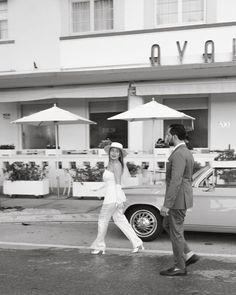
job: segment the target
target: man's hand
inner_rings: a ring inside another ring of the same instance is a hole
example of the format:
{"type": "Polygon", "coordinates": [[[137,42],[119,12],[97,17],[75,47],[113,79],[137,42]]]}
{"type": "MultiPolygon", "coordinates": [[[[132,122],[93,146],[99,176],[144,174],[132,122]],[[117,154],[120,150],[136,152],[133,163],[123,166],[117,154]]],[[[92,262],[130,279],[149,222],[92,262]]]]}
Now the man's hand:
{"type": "Polygon", "coordinates": [[[164,216],[164,217],[169,215],[169,208],[167,208],[164,206],[162,206],[160,214],[163,216],[164,216]]]}

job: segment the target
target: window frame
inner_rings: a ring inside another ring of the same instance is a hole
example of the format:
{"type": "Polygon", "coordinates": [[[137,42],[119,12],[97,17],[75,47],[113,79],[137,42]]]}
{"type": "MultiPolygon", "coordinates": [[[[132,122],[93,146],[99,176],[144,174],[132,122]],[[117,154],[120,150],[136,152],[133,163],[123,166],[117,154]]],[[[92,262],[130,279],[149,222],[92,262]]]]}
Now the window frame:
{"type": "Polygon", "coordinates": [[[194,149],[209,148],[209,132],[207,127],[203,131],[201,128],[201,123],[203,118],[206,123],[204,126],[209,126],[210,119],[209,110],[209,96],[188,96],[184,96],[177,95],[172,97],[168,96],[162,99],[163,104],[169,107],[185,113],[190,116],[194,117],[196,119],[193,123],[194,130],[194,138],[191,136],[193,135],[191,129],[190,130],[192,120],[184,120],[184,123],[181,119],[169,120],[163,120],[163,134],[165,134],[169,124],[182,123],[187,127],[188,135],[190,136],[192,145],[193,144],[194,149]],[[201,131],[200,130],[205,132],[206,137],[201,137],[201,139],[196,143],[197,134],[201,131]]]}
{"type": "Polygon", "coordinates": [[[8,19],[8,0],[0,0],[0,2],[5,2],[6,4],[6,8],[7,9],[3,10],[3,14],[2,16],[0,11],[0,21],[6,21],[6,36],[5,38],[1,38],[1,33],[0,36],[0,41],[8,40],[9,38],[9,34],[8,19]]]}
{"type": "Polygon", "coordinates": [[[205,177],[201,179],[198,185],[198,188],[208,188],[213,187],[215,186],[214,181],[214,169],[212,170],[206,175],[205,176],[205,177]]]}
{"type": "Polygon", "coordinates": [[[97,0],[70,0],[69,3],[69,15],[70,15],[69,19],[70,25],[69,23],[70,33],[72,35],[84,35],[93,34],[106,33],[113,32],[114,30],[114,0],[112,0],[113,8],[113,27],[112,29],[96,30],[95,29],[95,13],[94,6],[95,8],[94,2],[97,0]],[[90,30],[88,31],[82,31],[74,32],[73,29],[73,13],[72,4],[75,2],[89,2],[90,10],[90,30]]]}
{"type": "MultiPolygon", "coordinates": [[[[231,170],[236,171],[236,167],[219,167],[212,169],[210,172],[201,179],[198,185],[198,188],[209,188],[213,187],[215,189],[220,188],[224,188],[228,189],[232,188],[236,188],[236,181],[234,182],[229,182],[221,183],[217,182],[218,178],[219,175],[223,175],[221,174],[217,175],[217,171],[220,170],[225,170],[229,171],[231,170]]],[[[220,177],[219,178],[220,180],[220,177]]]]}
{"type": "Polygon", "coordinates": [[[202,24],[206,23],[206,14],[207,16],[206,7],[207,7],[206,2],[208,0],[203,0],[203,19],[202,21],[188,22],[183,22],[183,0],[177,0],[178,2],[177,21],[177,23],[167,24],[158,24],[157,21],[157,4],[158,0],[155,0],[154,5],[154,9],[155,15],[154,17],[155,27],[161,28],[166,27],[186,26],[188,26],[202,24]]]}
{"type": "MultiPolygon", "coordinates": [[[[236,181],[225,181],[225,182],[221,184],[217,182],[218,178],[218,176],[223,175],[224,171],[225,172],[228,173],[233,172],[234,175],[233,176],[234,180],[236,177],[236,168],[234,167],[230,167],[224,168],[218,167],[214,169],[214,174],[215,182],[214,184],[215,188],[235,188],[236,186],[236,181]],[[223,173],[221,173],[217,174],[218,170],[221,170],[223,173]]],[[[219,177],[219,179],[224,179],[223,177],[219,177]]]]}

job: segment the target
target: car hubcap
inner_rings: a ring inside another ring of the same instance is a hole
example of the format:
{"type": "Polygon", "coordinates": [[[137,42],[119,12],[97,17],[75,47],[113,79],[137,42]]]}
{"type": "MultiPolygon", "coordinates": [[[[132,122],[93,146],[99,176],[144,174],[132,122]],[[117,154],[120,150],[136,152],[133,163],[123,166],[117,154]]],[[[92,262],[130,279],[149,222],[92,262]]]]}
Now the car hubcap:
{"type": "Polygon", "coordinates": [[[147,237],[149,236],[156,230],[157,226],[157,221],[155,216],[150,211],[144,210],[140,210],[136,212],[131,216],[131,224],[137,234],[141,237],[147,237]]]}

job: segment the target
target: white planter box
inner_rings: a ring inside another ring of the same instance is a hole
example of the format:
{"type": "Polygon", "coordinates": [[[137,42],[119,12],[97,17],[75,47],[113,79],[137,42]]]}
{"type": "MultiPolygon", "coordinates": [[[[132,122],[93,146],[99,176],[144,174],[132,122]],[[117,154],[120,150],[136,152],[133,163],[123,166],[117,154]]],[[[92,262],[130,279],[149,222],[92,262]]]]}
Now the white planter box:
{"type": "Polygon", "coordinates": [[[0,156],[9,156],[16,155],[16,150],[12,149],[8,149],[4,150],[5,149],[0,149],[0,156]]]}
{"type": "Polygon", "coordinates": [[[102,149],[98,149],[98,155],[102,156],[107,155],[107,154],[103,148],[102,149]]]}
{"type": "Polygon", "coordinates": [[[38,181],[14,181],[4,180],[3,185],[3,194],[12,195],[33,195],[38,196],[45,195],[49,194],[49,183],[48,179],[44,179],[46,180],[38,181]]]}
{"type": "Polygon", "coordinates": [[[57,149],[45,149],[45,155],[50,156],[54,156],[58,154],[59,155],[63,154],[62,153],[62,150],[61,149],[55,150],[57,149]]]}
{"type": "Polygon", "coordinates": [[[171,150],[170,148],[155,148],[155,156],[159,156],[166,157],[168,158],[170,154],[171,150]]]}
{"type": "Polygon", "coordinates": [[[101,182],[73,182],[73,196],[76,197],[100,197],[98,198],[104,197],[105,193],[105,189],[103,188],[96,191],[93,191],[93,189],[95,189],[101,186],[102,186],[103,183],[101,182]]]}

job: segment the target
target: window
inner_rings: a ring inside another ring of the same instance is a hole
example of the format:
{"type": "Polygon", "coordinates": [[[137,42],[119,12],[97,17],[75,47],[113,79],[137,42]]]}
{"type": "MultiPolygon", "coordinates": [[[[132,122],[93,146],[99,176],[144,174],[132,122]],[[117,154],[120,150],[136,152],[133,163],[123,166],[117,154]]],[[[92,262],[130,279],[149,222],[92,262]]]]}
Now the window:
{"type": "Polygon", "coordinates": [[[9,38],[8,37],[8,27],[7,10],[8,12],[7,4],[7,0],[0,0],[0,40],[9,38]]]}
{"type": "Polygon", "coordinates": [[[199,185],[199,187],[206,187],[208,188],[212,186],[216,188],[221,188],[221,187],[225,188],[236,187],[236,168],[217,168],[215,169],[214,170],[214,174],[212,171],[199,185]]]}
{"type": "Polygon", "coordinates": [[[90,124],[90,148],[98,148],[99,143],[103,140],[108,138],[112,141],[118,141],[122,143],[124,147],[128,147],[128,125],[127,121],[119,120],[107,120],[107,118],[111,117],[120,113],[127,110],[127,100],[113,100],[115,101],[93,102],[89,103],[90,120],[94,121],[98,124],[90,124]]]}
{"type": "Polygon", "coordinates": [[[166,134],[166,131],[169,125],[174,124],[183,124],[185,127],[187,131],[190,144],[193,148],[206,148],[208,145],[208,110],[201,109],[197,110],[184,110],[178,109],[178,111],[183,112],[187,115],[191,116],[191,117],[195,118],[194,123],[194,128],[192,131],[192,124],[191,120],[164,120],[164,134],[166,134]]]}
{"type": "Polygon", "coordinates": [[[215,186],[218,187],[235,187],[236,185],[236,169],[234,168],[224,168],[218,169],[219,168],[215,169],[215,186]]]}
{"type": "MultiPolygon", "coordinates": [[[[25,149],[44,149],[48,147],[46,146],[51,146],[55,145],[55,129],[52,124],[46,125],[38,125],[36,126],[28,124],[23,124],[22,127],[22,148],[25,149]]],[[[48,108],[48,104],[44,104],[43,103],[39,104],[22,104],[21,109],[22,107],[22,116],[26,116],[35,113],[35,112],[44,110],[48,108]]]]}
{"type": "Polygon", "coordinates": [[[205,0],[156,0],[156,19],[157,25],[172,25],[181,24],[196,23],[203,22],[204,20],[205,0]]]}
{"type": "Polygon", "coordinates": [[[83,32],[104,31],[113,29],[113,0],[72,0],[72,32],[74,33],[83,32]]]}
{"type": "Polygon", "coordinates": [[[169,125],[179,123],[183,124],[188,132],[189,141],[191,146],[195,148],[204,148],[208,147],[208,97],[188,98],[174,98],[169,98],[163,99],[163,103],[168,106],[172,108],[182,112],[196,119],[193,121],[194,129],[192,132],[192,124],[191,120],[164,120],[164,134],[166,134],[166,131],[169,125]]]}
{"type": "Polygon", "coordinates": [[[200,22],[204,20],[204,1],[202,0],[183,0],[182,15],[182,21],[185,23],[200,22]]]}

